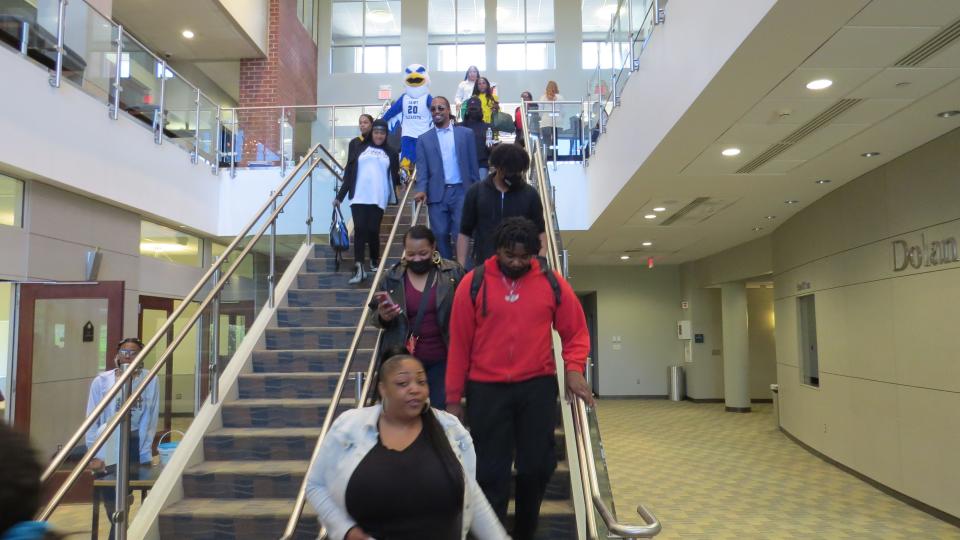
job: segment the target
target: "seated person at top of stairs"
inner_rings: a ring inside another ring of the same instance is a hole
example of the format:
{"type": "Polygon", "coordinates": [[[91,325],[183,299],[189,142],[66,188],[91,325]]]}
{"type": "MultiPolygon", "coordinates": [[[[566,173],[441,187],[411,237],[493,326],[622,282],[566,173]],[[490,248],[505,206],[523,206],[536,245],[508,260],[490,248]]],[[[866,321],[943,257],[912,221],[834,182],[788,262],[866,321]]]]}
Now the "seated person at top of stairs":
{"type": "Polygon", "coordinates": [[[346,197],[350,198],[354,227],[354,243],[355,275],[349,280],[349,284],[358,284],[367,278],[367,272],[363,266],[365,248],[369,245],[370,263],[370,271],[374,271],[379,263],[380,253],[380,240],[379,235],[382,218],[394,187],[400,183],[398,154],[386,144],[388,127],[385,121],[378,119],[373,122],[370,137],[359,144],[354,146],[346,164],[342,186],[333,201],[334,206],[339,206],[346,197]]]}
{"type": "Polygon", "coordinates": [[[360,540],[387,538],[394,540],[464,540],[468,533],[479,540],[497,540],[509,538],[491,508],[475,479],[475,453],[470,435],[453,415],[431,408],[427,400],[428,390],[426,373],[420,361],[409,355],[402,354],[388,357],[379,370],[378,389],[381,401],[378,405],[345,411],[336,420],[325,438],[308,474],[306,495],[331,539],[360,540]]]}

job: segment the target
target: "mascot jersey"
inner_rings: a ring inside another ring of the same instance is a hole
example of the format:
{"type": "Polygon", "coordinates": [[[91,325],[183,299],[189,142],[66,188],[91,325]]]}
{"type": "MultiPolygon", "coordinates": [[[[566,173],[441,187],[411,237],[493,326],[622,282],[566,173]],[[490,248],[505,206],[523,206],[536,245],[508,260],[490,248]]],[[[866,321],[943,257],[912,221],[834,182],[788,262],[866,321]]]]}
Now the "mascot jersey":
{"type": "Polygon", "coordinates": [[[400,156],[402,166],[409,171],[416,160],[416,141],[418,137],[432,128],[432,117],[430,111],[432,100],[429,90],[429,77],[424,66],[417,64],[406,67],[404,80],[406,88],[405,93],[398,98],[384,115],[383,119],[389,122],[397,116],[402,129],[401,149],[400,156]]]}

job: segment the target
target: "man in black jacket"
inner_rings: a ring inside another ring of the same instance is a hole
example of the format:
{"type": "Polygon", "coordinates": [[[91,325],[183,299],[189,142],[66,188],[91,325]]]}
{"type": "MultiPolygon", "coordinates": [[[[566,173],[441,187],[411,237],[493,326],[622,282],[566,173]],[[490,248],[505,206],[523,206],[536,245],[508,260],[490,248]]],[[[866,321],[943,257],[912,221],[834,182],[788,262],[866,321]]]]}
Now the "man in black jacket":
{"type": "Polygon", "coordinates": [[[511,144],[499,144],[490,152],[489,161],[491,174],[484,180],[471,186],[465,197],[457,246],[457,260],[468,269],[481,263],[496,252],[493,232],[503,219],[518,216],[527,218],[535,224],[539,233],[542,246],[546,246],[544,215],[538,192],[526,182],[525,174],[530,164],[529,156],[521,147],[511,144]],[[473,239],[473,252],[470,254],[470,243],[473,239]]]}

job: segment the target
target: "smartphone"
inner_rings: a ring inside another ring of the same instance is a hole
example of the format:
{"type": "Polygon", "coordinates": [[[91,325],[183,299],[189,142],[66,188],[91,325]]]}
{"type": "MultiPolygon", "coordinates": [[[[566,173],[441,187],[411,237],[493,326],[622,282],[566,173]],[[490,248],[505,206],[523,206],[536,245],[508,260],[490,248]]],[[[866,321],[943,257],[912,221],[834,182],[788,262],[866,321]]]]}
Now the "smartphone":
{"type": "Polygon", "coordinates": [[[392,299],[389,293],[385,291],[379,291],[374,294],[374,298],[376,299],[379,304],[385,304],[389,307],[393,307],[397,305],[392,299]]]}

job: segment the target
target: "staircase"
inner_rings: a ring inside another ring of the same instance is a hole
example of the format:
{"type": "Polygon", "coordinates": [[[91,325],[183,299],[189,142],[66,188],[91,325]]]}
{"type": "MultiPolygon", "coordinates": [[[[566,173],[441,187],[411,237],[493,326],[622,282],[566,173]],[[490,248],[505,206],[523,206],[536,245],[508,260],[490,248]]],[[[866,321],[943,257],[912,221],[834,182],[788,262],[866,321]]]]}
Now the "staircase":
{"type": "MultiPolygon", "coordinates": [[[[261,540],[278,538],[286,525],[324,420],[371,283],[370,279],[356,286],[347,285],[354,265],[353,257],[345,259],[337,273],[331,248],[318,245],[298,276],[296,287],[288,292],[283,307],[278,308],[275,323],[265,332],[265,348],[253,352],[252,371],[239,376],[239,398],[222,403],[222,427],[206,434],[203,443],[204,461],[185,470],[182,477],[183,498],[161,511],[159,528],[161,539],[222,539],[261,540]]],[[[353,368],[365,370],[378,332],[370,326],[363,332],[353,368]]],[[[307,504],[295,538],[315,539],[319,531],[315,512],[307,504]]],[[[352,381],[345,385],[341,410],[355,406],[355,386],[352,381]]],[[[384,243],[398,208],[388,207],[381,230],[384,243]]],[[[394,245],[398,247],[408,224],[401,224],[394,245]]],[[[399,255],[399,247],[391,251],[399,255]]]]}

